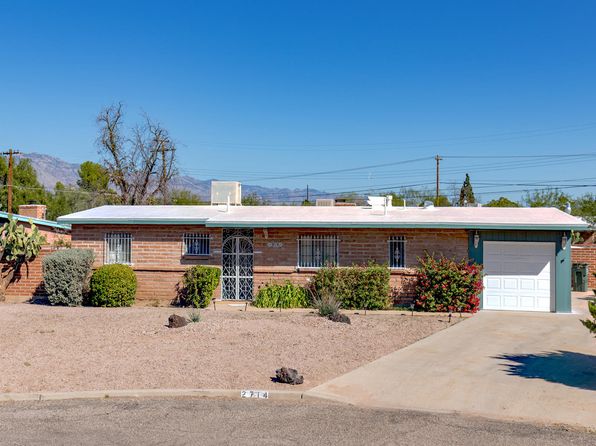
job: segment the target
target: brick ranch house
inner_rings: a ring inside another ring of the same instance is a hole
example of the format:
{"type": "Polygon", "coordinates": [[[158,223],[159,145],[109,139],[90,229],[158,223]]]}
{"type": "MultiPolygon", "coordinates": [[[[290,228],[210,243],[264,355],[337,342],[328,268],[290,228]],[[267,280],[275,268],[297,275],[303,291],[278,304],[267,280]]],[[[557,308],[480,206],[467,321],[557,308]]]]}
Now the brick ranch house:
{"type": "Polygon", "coordinates": [[[10,214],[0,210],[0,224],[4,224],[11,218],[17,219],[18,223],[29,229],[32,222],[44,237],[46,241],[37,257],[26,265],[23,265],[20,270],[15,276],[12,283],[8,286],[6,298],[8,302],[23,302],[29,300],[33,297],[44,295],[42,268],[42,260],[44,256],[56,250],[59,243],[70,243],[70,225],[59,223],[46,219],[46,206],[39,204],[31,204],[27,205],[19,205],[17,214],[10,214]]]}
{"type": "Polygon", "coordinates": [[[484,309],[571,312],[570,231],[586,229],[584,221],[552,208],[407,208],[387,207],[380,211],[367,207],[219,206],[202,206],[104,206],[60,217],[58,222],[72,225],[72,247],[92,249],[96,254],[95,267],[107,263],[126,263],[134,267],[139,283],[137,297],[139,302],[171,301],[175,297],[176,287],[185,269],[192,265],[210,265],[222,268],[222,282],[215,295],[224,299],[251,299],[259,287],[273,281],[288,281],[305,284],[320,267],[331,262],[341,267],[373,261],[388,265],[391,270],[391,284],[396,302],[411,301],[416,259],[428,252],[458,259],[470,258],[484,265],[485,275],[481,304],[484,309]]]}

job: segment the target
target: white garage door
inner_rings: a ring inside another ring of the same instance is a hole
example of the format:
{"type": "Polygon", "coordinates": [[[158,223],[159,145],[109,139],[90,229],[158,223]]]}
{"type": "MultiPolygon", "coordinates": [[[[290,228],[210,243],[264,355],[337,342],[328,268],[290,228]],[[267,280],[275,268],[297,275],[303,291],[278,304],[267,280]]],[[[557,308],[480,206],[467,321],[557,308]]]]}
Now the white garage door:
{"type": "Polygon", "coordinates": [[[483,309],[500,310],[537,311],[554,311],[555,257],[555,243],[527,242],[484,242],[484,252],[483,256],[484,274],[483,309]]]}

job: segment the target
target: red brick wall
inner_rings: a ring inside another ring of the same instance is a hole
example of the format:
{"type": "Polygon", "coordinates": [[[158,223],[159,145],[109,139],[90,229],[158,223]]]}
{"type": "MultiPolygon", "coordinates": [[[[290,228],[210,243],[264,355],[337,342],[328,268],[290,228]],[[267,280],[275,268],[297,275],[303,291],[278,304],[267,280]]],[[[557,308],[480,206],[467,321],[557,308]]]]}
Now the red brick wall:
{"type": "Polygon", "coordinates": [[[596,238],[594,232],[587,232],[581,234],[583,241],[572,246],[571,257],[572,255],[572,263],[588,263],[588,289],[596,289],[596,278],[593,273],[596,273],[596,238]]]}
{"type": "Polygon", "coordinates": [[[55,251],[53,247],[46,245],[42,249],[37,257],[31,262],[26,265],[21,266],[19,273],[15,274],[13,282],[8,286],[6,298],[7,302],[25,302],[34,297],[46,295],[43,286],[42,260],[45,256],[55,251]]]}
{"type": "MultiPolygon", "coordinates": [[[[255,292],[259,287],[272,281],[290,280],[304,285],[316,271],[297,268],[297,239],[300,235],[317,234],[337,235],[340,240],[340,267],[366,263],[371,260],[380,263],[388,263],[388,238],[393,235],[402,235],[406,237],[406,269],[392,271],[391,282],[394,296],[397,302],[404,298],[404,304],[412,294],[413,267],[417,264],[416,259],[426,251],[460,259],[467,257],[467,232],[463,230],[427,230],[345,229],[341,230],[273,228],[266,230],[254,229],[254,282],[255,292]]],[[[185,225],[73,225],[72,234],[73,247],[94,249],[96,256],[95,267],[103,264],[105,234],[109,232],[126,232],[132,234],[132,266],[138,277],[137,299],[142,303],[153,301],[170,301],[176,296],[176,287],[185,269],[194,264],[221,266],[222,229],[185,225]],[[198,232],[211,234],[211,256],[190,260],[182,258],[182,240],[184,232],[198,232]]],[[[218,288],[216,296],[221,295],[218,288]]]]}
{"type": "MultiPolygon", "coordinates": [[[[72,232],[72,247],[92,249],[95,253],[94,268],[103,265],[104,259],[105,234],[113,232],[128,233],[132,234],[132,267],[137,276],[138,283],[137,298],[141,303],[148,304],[156,301],[169,302],[175,299],[177,286],[181,279],[184,272],[188,267],[198,264],[216,266],[221,266],[221,256],[222,230],[194,225],[73,225],[72,232]],[[195,258],[182,258],[182,242],[184,233],[194,232],[210,234],[211,240],[210,244],[211,256],[195,258]]],[[[214,295],[219,296],[220,292],[219,286],[214,295]]]]}

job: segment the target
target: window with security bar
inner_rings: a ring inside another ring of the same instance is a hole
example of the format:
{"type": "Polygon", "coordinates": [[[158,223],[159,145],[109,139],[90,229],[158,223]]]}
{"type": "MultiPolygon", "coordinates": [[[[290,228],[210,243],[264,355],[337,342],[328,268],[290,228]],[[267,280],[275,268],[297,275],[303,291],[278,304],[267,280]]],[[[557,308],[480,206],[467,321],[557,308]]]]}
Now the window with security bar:
{"type": "Polygon", "coordinates": [[[337,266],[339,263],[339,239],[335,236],[301,236],[298,240],[298,267],[309,268],[316,268],[328,266],[337,266]]]}
{"type": "Polygon", "coordinates": [[[391,268],[405,268],[406,266],[405,257],[406,259],[406,240],[404,236],[392,236],[389,240],[389,264],[391,268]]]}
{"type": "Polygon", "coordinates": [[[132,264],[132,237],[130,233],[107,233],[105,236],[105,253],[104,264],[132,264]]]}
{"type": "Polygon", "coordinates": [[[210,238],[209,234],[193,233],[186,233],[183,237],[183,255],[188,256],[208,256],[210,253],[210,238]]]}

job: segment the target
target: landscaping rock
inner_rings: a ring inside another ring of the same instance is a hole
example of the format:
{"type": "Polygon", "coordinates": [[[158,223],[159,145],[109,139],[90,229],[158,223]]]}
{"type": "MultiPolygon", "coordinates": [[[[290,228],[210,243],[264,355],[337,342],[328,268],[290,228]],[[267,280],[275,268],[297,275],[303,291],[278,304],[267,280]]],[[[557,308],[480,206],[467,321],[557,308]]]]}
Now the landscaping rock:
{"type": "Polygon", "coordinates": [[[340,322],[344,323],[351,324],[351,320],[350,319],[347,315],[339,313],[335,313],[337,314],[330,315],[328,318],[332,321],[336,322],[340,322]]]}
{"type": "Polygon", "coordinates": [[[303,384],[303,376],[298,374],[298,371],[295,369],[284,367],[276,370],[276,378],[278,382],[294,385],[303,384]]]}
{"type": "Polygon", "coordinates": [[[187,319],[181,316],[174,314],[172,314],[168,319],[168,327],[171,328],[178,328],[186,326],[188,323],[187,319]]]}

